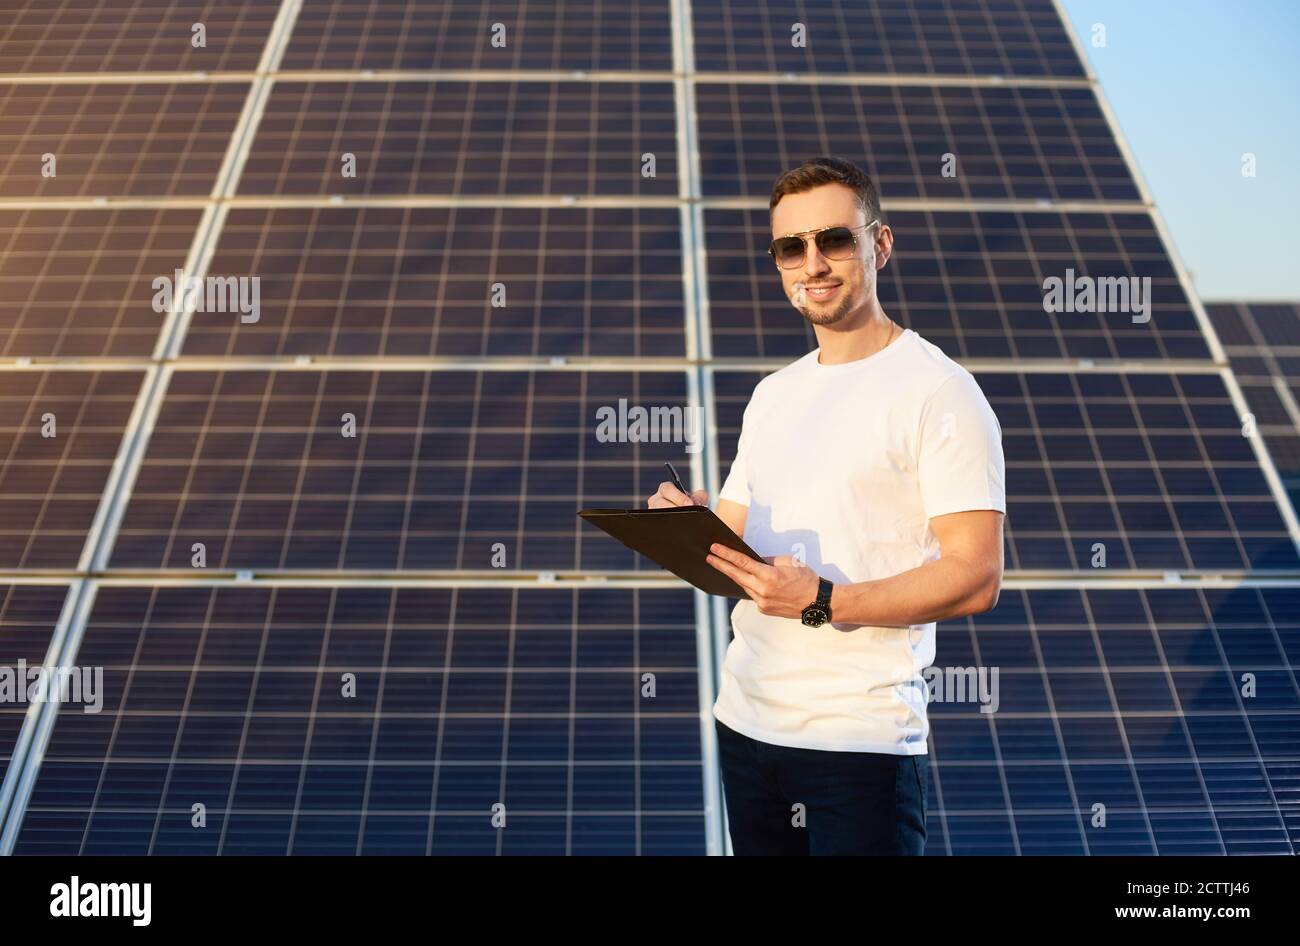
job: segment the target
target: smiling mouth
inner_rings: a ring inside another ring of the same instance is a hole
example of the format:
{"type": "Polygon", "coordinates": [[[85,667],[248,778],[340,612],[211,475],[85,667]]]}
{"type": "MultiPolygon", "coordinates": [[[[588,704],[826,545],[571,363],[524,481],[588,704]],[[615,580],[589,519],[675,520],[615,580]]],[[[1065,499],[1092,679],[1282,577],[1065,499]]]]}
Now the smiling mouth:
{"type": "Polygon", "coordinates": [[[817,300],[824,300],[830,297],[839,287],[839,283],[825,287],[815,288],[805,286],[806,294],[811,298],[817,300]]]}

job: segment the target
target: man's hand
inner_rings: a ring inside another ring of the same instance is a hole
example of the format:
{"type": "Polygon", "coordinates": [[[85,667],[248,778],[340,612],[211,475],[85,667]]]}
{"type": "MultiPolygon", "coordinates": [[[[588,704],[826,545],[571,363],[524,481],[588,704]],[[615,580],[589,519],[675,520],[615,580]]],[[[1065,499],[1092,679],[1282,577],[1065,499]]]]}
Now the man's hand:
{"type": "Polygon", "coordinates": [[[715,543],[706,559],[714,568],[730,577],[747,592],[762,613],[775,616],[800,618],[804,609],[816,599],[819,581],[817,573],[792,556],[773,556],[767,564],[756,562],[745,554],[715,543]]]}
{"type": "Polygon", "coordinates": [[[688,495],[680,490],[670,481],[665,481],[660,484],[657,492],[648,498],[648,508],[662,508],[695,505],[707,506],[708,500],[708,493],[703,489],[698,489],[688,495]]]}

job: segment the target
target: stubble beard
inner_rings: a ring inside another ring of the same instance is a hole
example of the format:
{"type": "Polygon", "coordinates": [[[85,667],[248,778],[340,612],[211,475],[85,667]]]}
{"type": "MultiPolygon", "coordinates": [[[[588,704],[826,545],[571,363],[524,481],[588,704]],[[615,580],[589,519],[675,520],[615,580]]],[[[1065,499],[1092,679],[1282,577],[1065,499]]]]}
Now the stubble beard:
{"type": "MultiPolygon", "coordinates": [[[[829,325],[834,324],[842,320],[853,310],[856,299],[847,292],[842,292],[839,296],[833,308],[829,309],[818,307],[811,303],[796,308],[810,325],[829,325]]],[[[842,284],[841,288],[848,288],[842,284]]],[[[805,293],[805,300],[809,298],[805,293]]]]}

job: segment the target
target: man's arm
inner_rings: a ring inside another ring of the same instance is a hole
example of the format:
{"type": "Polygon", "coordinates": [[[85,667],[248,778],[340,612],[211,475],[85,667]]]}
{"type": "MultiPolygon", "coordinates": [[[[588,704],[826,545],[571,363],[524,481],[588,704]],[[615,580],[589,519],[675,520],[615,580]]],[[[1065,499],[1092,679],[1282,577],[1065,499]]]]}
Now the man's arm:
{"type": "MultiPolygon", "coordinates": [[[[832,622],[876,626],[906,626],[968,615],[991,609],[997,602],[1003,568],[1002,513],[994,510],[973,510],[931,518],[930,525],[940,544],[941,558],[888,578],[835,586],[831,598],[832,622]]],[[[816,598],[818,574],[790,556],[779,556],[767,564],[753,561],[745,555],[715,544],[707,561],[742,586],[763,614],[800,618],[803,609],[816,598]]]]}
{"type": "Polygon", "coordinates": [[[730,527],[735,534],[743,540],[747,515],[748,507],[731,500],[719,499],[716,511],[717,516],[730,527]]]}
{"type": "Polygon", "coordinates": [[[877,626],[902,626],[960,617],[989,610],[997,604],[1003,569],[1003,514],[993,509],[953,513],[931,519],[929,525],[940,543],[941,555],[939,559],[888,578],[835,586],[831,600],[832,621],[877,626]]]}

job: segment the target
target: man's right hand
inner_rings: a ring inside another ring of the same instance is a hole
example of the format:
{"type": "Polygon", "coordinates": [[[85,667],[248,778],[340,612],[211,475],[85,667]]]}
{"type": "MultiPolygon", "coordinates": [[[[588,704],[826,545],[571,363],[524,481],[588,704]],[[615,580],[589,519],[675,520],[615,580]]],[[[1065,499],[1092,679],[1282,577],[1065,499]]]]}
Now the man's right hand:
{"type": "Polygon", "coordinates": [[[701,505],[707,507],[708,495],[704,489],[699,489],[688,495],[680,490],[670,481],[665,481],[660,484],[657,492],[648,498],[648,508],[665,508],[677,506],[701,505]]]}

